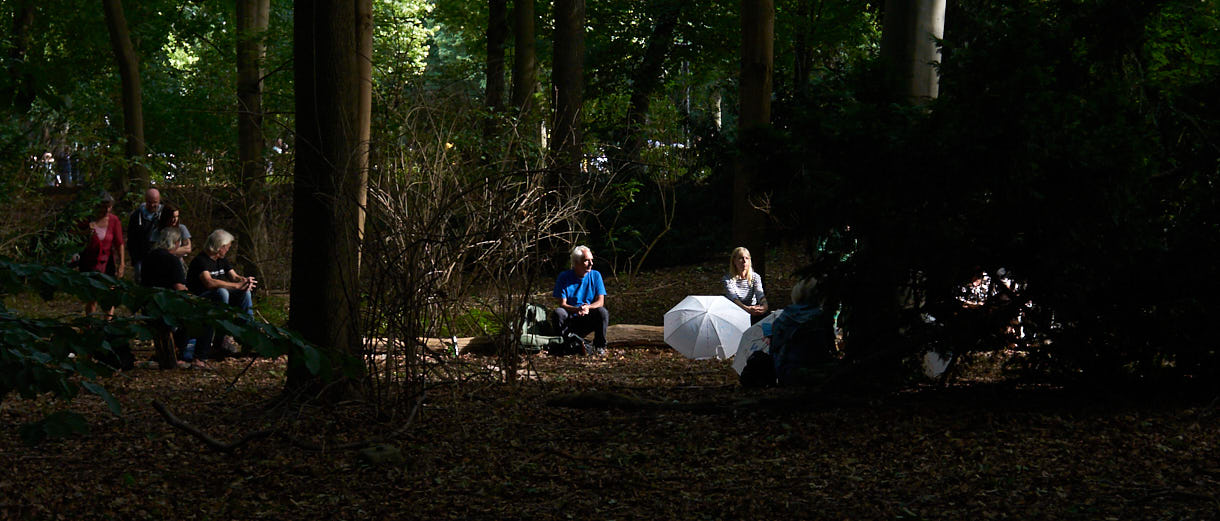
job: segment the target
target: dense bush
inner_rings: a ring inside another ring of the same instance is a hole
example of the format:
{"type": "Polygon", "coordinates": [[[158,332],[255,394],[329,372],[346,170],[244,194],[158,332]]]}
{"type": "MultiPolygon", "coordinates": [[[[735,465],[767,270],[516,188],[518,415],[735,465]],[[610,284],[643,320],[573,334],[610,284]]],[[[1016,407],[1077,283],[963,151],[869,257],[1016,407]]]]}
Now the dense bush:
{"type": "Polygon", "coordinates": [[[1220,119],[1202,94],[1220,81],[1216,7],[1196,2],[1156,2],[1122,10],[1097,2],[986,2],[956,7],[948,16],[940,98],[925,109],[886,104],[869,70],[843,74],[779,111],[778,135],[755,136],[745,144],[763,153],[769,142],[782,141],[785,151],[771,157],[774,189],[790,231],[813,238],[813,243],[844,236],[850,258],[824,254],[820,268],[843,303],[850,358],[865,359],[879,353],[904,355],[935,345],[955,350],[1018,348],[1024,368],[1047,374],[1101,376],[1216,373],[1220,366],[1217,344],[1207,325],[1219,309],[1213,298],[1220,273],[1208,253],[1220,246],[1216,191],[1220,119]],[[959,301],[962,286],[984,271],[997,280],[1001,267],[1019,290],[996,295],[976,311],[959,301]],[[1025,336],[1002,334],[1020,315],[1025,336]]]}

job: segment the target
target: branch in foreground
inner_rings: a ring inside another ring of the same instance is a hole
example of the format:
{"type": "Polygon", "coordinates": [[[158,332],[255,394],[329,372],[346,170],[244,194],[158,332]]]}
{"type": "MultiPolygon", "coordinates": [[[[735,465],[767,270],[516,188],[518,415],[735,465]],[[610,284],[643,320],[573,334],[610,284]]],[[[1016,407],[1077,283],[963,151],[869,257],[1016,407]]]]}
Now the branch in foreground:
{"type": "MultiPolygon", "coordinates": [[[[202,441],[209,447],[215,450],[229,453],[256,439],[262,439],[277,433],[277,429],[270,429],[255,431],[244,436],[236,442],[226,443],[216,439],[194,426],[177,417],[158,401],[154,400],[151,405],[170,425],[184,431],[202,441]]],[[[426,398],[426,392],[420,394],[414,406],[402,426],[385,436],[368,440],[327,447],[313,443],[296,439],[286,434],[280,433],[290,444],[302,449],[316,451],[323,451],[328,449],[343,450],[362,448],[381,441],[398,436],[407,430],[412,424],[419,410],[426,398]]]]}
{"type": "Polygon", "coordinates": [[[253,440],[267,437],[275,433],[273,429],[257,431],[246,435],[236,442],[226,443],[217,440],[201,430],[178,418],[158,401],[154,400],[151,405],[170,425],[186,432],[197,438],[213,449],[225,452],[232,452],[253,440]]]}

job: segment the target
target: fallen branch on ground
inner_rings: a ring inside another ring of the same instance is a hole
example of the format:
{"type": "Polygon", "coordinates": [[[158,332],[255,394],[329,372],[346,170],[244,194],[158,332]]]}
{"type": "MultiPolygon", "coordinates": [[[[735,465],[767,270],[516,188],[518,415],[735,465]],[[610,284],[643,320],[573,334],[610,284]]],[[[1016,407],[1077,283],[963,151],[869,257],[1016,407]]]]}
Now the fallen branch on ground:
{"type": "Polygon", "coordinates": [[[386,435],[371,439],[327,447],[312,442],[300,440],[274,429],[261,430],[247,434],[236,442],[226,443],[214,438],[200,429],[178,418],[156,399],[152,403],[153,408],[172,426],[184,431],[202,441],[210,448],[224,452],[232,452],[251,441],[268,437],[274,434],[278,434],[292,445],[298,448],[314,451],[359,449],[394,438],[407,430],[411,425],[426,397],[426,392],[422,392],[402,426],[386,435]]]}
{"type": "Polygon", "coordinates": [[[275,429],[262,430],[247,434],[236,442],[226,443],[217,440],[201,430],[178,418],[158,401],[154,400],[151,405],[169,424],[190,434],[202,441],[211,448],[224,452],[232,452],[253,440],[267,437],[275,433],[275,429]]]}

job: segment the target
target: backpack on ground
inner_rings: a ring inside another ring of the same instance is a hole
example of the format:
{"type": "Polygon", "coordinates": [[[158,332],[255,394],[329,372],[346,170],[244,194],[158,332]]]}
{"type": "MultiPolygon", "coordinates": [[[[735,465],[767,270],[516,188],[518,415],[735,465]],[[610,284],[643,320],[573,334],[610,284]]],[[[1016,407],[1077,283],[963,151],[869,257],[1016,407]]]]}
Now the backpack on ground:
{"type": "Polygon", "coordinates": [[[549,321],[549,312],[547,308],[530,303],[524,305],[519,344],[523,351],[534,352],[545,350],[549,352],[566,344],[564,337],[560,335],[549,321]]]}

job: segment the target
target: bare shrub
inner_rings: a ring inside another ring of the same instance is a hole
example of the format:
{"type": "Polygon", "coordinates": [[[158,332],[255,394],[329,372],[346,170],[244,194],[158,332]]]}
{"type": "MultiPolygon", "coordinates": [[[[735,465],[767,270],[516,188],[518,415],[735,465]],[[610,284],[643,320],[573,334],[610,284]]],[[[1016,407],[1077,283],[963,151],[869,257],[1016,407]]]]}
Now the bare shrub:
{"type": "Polygon", "coordinates": [[[461,109],[471,104],[419,99],[397,121],[402,131],[378,149],[378,169],[370,178],[368,218],[361,262],[365,302],[362,323],[371,398],[382,407],[405,411],[430,383],[452,383],[478,377],[515,380],[522,363],[518,348],[521,311],[539,277],[550,247],[573,229],[581,197],[558,194],[543,185],[544,173],[518,169],[513,161],[489,161],[479,141],[460,129],[480,129],[478,113],[461,109]],[[455,358],[453,338],[461,333],[456,318],[477,309],[488,322],[500,356],[495,366],[474,367],[455,358]]]}

